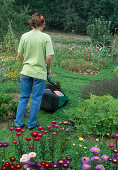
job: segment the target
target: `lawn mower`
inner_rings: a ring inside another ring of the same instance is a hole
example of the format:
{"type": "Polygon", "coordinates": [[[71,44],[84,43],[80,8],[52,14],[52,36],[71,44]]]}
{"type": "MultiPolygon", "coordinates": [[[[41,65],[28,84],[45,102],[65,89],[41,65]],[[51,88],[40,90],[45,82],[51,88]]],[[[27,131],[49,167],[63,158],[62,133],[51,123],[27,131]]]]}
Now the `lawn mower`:
{"type": "Polygon", "coordinates": [[[41,104],[40,108],[48,112],[53,112],[60,108],[66,104],[68,100],[68,95],[67,97],[61,89],[60,84],[59,82],[54,83],[50,77],[49,73],[47,76],[48,84],[47,82],[46,87],[43,95],[41,104]]]}

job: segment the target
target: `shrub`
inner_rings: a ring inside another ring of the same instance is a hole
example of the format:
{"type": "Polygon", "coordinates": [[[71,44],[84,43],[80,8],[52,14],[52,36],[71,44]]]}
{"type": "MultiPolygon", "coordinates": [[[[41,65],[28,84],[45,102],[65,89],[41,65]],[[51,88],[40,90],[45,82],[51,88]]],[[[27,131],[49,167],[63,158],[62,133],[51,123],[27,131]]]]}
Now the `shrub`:
{"type": "Polygon", "coordinates": [[[117,76],[118,76],[118,66],[114,68],[116,69],[113,70],[114,75],[117,76]]]}
{"type": "Polygon", "coordinates": [[[17,109],[17,102],[11,100],[13,100],[13,97],[12,97],[8,95],[1,94],[0,97],[0,122],[6,121],[5,120],[8,116],[12,116],[12,118],[15,114],[17,109]]]}
{"type": "Polygon", "coordinates": [[[118,77],[114,77],[113,79],[104,79],[97,82],[97,81],[92,80],[90,83],[91,84],[86,85],[81,91],[83,99],[84,98],[90,98],[90,94],[93,94],[98,96],[102,96],[108,94],[109,94],[114,97],[116,98],[118,95],[118,77]]]}
{"type": "Polygon", "coordinates": [[[94,42],[99,44],[103,47],[106,46],[110,46],[111,44],[111,38],[110,31],[111,21],[107,21],[102,17],[98,18],[95,18],[95,19],[94,23],[87,26],[87,32],[90,37],[93,43],[94,42]]]}
{"type": "Polygon", "coordinates": [[[116,99],[109,95],[107,95],[100,97],[93,95],[91,95],[90,99],[88,99],[82,102],[77,106],[79,107],[71,108],[67,111],[64,111],[66,115],[67,117],[68,115],[69,120],[73,122],[75,127],[79,130],[80,133],[86,132],[88,134],[98,135],[105,136],[105,134],[109,133],[112,134],[116,132],[118,127],[117,128],[118,122],[118,99],[116,99]]]}

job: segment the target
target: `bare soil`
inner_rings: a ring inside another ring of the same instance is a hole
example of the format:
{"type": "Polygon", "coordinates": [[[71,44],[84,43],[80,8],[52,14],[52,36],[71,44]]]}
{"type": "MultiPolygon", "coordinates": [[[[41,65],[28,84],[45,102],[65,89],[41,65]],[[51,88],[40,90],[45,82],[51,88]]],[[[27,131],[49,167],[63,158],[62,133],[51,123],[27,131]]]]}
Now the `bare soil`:
{"type": "Polygon", "coordinates": [[[68,40],[74,40],[85,41],[89,41],[90,39],[90,37],[86,35],[80,35],[76,33],[71,32],[73,33],[67,33],[55,31],[43,31],[48,34],[53,38],[61,39],[65,40],[63,39],[68,40]]]}

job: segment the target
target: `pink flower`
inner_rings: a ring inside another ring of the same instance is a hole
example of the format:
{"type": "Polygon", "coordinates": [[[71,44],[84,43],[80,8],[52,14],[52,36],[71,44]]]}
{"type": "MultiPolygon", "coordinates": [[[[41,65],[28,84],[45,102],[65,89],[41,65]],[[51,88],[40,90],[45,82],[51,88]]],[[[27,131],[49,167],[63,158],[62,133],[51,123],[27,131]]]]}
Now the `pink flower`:
{"type": "Polygon", "coordinates": [[[57,121],[53,121],[50,123],[55,124],[57,123],[57,121]]]}
{"type": "Polygon", "coordinates": [[[48,126],[45,128],[50,129],[51,129],[51,126],[48,126]]]}
{"type": "Polygon", "coordinates": [[[12,131],[14,130],[14,127],[10,127],[9,130],[12,131]]]}
{"type": "Polygon", "coordinates": [[[117,139],[118,139],[118,134],[114,134],[114,138],[117,139]]]}
{"type": "Polygon", "coordinates": [[[21,135],[21,132],[17,132],[16,135],[19,136],[21,135]]]}
{"type": "Polygon", "coordinates": [[[40,126],[36,129],[41,130],[43,130],[43,128],[44,127],[40,126]]]}
{"type": "Polygon", "coordinates": [[[16,144],[17,144],[17,141],[16,140],[11,143],[16,144]]]}
{"type": "Polygon", "coordinates": [[[55,135],[58,133],[54,132],[51,134],[55,135]]]}
{"type": "Polygon", "coordinates": [[[40,137],[43,137],[43,134],[39,134],[36,136],[40,137]]]}

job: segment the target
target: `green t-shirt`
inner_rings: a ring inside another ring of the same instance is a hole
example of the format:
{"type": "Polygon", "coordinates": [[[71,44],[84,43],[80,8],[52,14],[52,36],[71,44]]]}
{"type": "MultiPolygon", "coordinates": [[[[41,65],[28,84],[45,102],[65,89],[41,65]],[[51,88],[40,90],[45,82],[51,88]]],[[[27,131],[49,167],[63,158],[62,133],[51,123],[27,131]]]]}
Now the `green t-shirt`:
{"type": "Polygon", "coordinates": [[[52,45],[52,42],[50,36],[38,30],[32,30],[22,35],[19,45],[18,49],[18,53],[21,53],[24,57],[23,66],[23,70],[22,68],[21,74],[32,77],[45,80],[47,79],[47,70],[46,65],[47,67],[46,60],[46,56],[53,55],[54,53],[52,45]]]}

